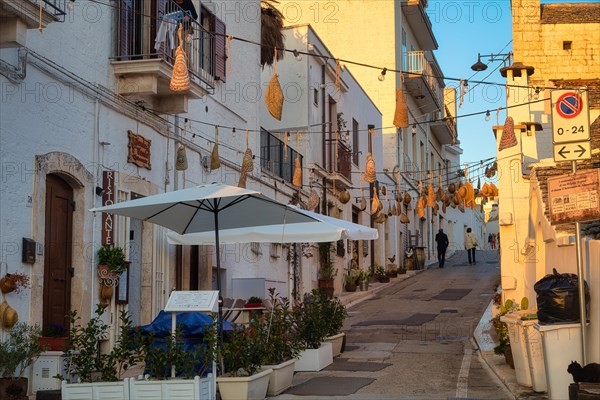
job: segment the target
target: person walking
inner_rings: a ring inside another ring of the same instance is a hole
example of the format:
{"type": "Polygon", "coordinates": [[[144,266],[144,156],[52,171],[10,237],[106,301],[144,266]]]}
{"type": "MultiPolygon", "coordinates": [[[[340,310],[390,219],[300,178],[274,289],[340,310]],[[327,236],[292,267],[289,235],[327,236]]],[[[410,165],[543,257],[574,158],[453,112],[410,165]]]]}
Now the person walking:
{"type": "Polygon", "coordinates": [[[495,249],[496,247],[496,234],[492,234],[491,239],[491,249],[495,249]]]}
{"type": "Polygon", "coordinates": [[[439,268],[443,268],[445,263],[445,256],[447,248],[449,244],[449,240],[447,235],[443,231],[443,229],[439,229],[439,231],[436,235],[435,240],[437,244],[438,260],[439,264],[439,268]]]}
{"type": "Polygon", "coordinates": [[[476,248],[478,244],[476,239],[472,232],[471,228],[467,228],[467,232],[465,240],[465,249],[467,250],[469,266],[470,265],[476,264],[476,260],[475,256],[476,248]]]}

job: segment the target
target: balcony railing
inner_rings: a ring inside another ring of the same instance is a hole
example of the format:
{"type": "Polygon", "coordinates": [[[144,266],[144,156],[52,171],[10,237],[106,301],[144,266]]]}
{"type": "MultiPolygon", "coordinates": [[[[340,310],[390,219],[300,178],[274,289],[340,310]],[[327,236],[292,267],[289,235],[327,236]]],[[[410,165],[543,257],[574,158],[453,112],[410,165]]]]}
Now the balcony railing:
{"type": "MultiPolygon", "coordinates": [[[[43,7],[42,5],[43,10],[56,18],[59,22],[64,22],[66,14],[66,0],[43,0],[43,7]]],[[[31,1],[35,4],[39,7],[39,1],[31,1]]]]}
{"type": "MultiPolygon", "coordinates": [[[[188,68],[191,79],[213,90],[215,85],[215,35],[207,30],[202,24],[192,18],[180,7],[172,1],[165,1],[164,11],[152,9],[149,13],[144,8],[147,3],[143,0],[132,0],[127,2],[120,0],[120,10],[118,44],[118,56],[114,58],[118,61],[124,61],[154,59],[158,58],[173,66],[175,55],[175,50],[179,44],[177,33],[178,27],[183,24],[183,31],[184,47],[188,60],[188,68]],[[181,22],[183,15],[188,15],[187,21],[181,22]],[[155,17],[144,17],[149,14],[155,17]],[[162,35],[165,30],[167,35],[162,35]]],[[[198,19],[203,23],[203,16],[198,19]]]]}
{"type": "MultiPolygon", "coordinates": [[[[421,78],[425,84],[436,105],[438,110],[441,109],[442,104],[441,97],[441,88],[439,84],[439,78],[435,76],[435,73],[430,62],[423,51],[414,51],[405,53],[406,60],[406,64],[407,79],[421,78]]],[[[424,93],[418,93],[417,96],[424,96],[424,93]]]]}
{"type": "Polygon", "coordinates": [[[338,142],[338,148],[336,172],[337,172],[351,182],[352,180],[351,172],[352,166],[352,152],[343,142],[338,142]]]}

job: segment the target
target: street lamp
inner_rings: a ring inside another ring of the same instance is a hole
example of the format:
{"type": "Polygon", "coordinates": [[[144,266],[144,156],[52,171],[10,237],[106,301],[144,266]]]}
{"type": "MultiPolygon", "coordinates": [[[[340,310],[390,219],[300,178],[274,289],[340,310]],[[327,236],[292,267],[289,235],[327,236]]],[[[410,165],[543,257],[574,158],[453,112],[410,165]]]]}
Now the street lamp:
{"type": "Polygon", "coordinates": [[[510,53],[498,54],[482,55],[478,53],[478,61],[470,67],[472,70],[477,72],[484,71],[488,68],[488,65],[482,62],[481,59],[483,57],[488,57],[490,62],[503,61],[506,66],[507,61],[509,64],[512,57],[512,52],[508,52],[510,53]]]}

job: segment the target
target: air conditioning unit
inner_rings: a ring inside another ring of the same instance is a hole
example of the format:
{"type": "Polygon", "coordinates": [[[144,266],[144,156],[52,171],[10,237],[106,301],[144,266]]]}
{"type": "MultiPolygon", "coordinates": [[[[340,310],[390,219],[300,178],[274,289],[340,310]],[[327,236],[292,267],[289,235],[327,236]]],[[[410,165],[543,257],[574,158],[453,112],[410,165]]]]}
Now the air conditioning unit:
{"type": "Polygon", "coordinates": [[[34,364],[33,367],[33,376],[32,389],[34,393],[41,390],[61,390],[61,380],[54,377],[57,375],[61,375],[66,378],[65,363],[62,354],[64,353],[57,351],[50,351],[42,354],[34,364]]]}

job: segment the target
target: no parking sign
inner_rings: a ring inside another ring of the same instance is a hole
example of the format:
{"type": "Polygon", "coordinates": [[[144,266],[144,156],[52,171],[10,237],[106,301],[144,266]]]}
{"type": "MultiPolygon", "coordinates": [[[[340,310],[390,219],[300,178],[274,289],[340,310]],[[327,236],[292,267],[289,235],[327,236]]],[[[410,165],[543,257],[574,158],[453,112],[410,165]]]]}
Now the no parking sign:
{"type": "Polygon", "coordinates": [[[554,90],[551,95],[552,107],[553,142],[556,144],[563,143],[585,141],[589,141],[590,137],[590,130],[588,104],[587,89],[579,90],[554,90]]]}

